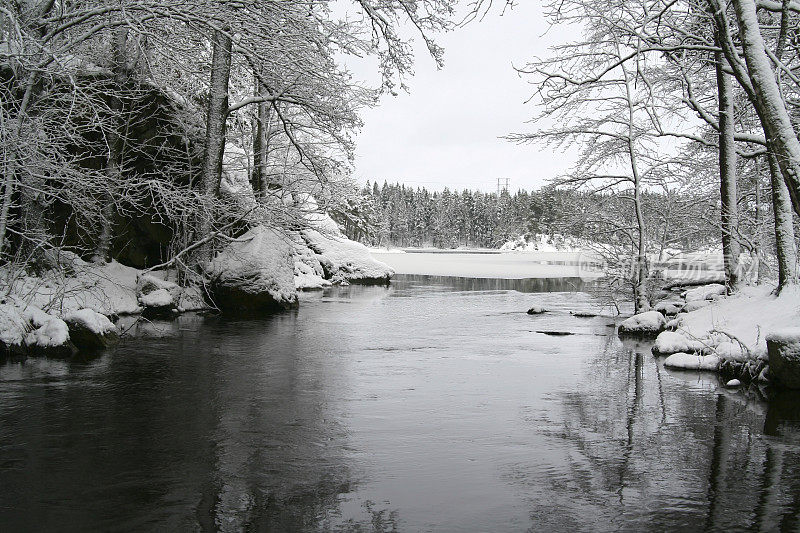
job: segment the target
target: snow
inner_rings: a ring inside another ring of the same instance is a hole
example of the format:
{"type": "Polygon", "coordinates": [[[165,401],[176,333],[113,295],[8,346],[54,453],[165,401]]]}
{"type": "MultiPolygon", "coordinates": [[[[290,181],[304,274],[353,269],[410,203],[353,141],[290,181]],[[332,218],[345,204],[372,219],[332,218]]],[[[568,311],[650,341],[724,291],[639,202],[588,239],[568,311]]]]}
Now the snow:
{"type": "Polygon", "coordinates": [[[670,368],[690,370],[699,370],[716,371],[719,365],[720,361],[719,357],[712,355],[705,356],[678,352],[671,355],[664,360],[664,366],[670,368]]]}
{"type": "MultiPolygon", "coordinates": [[[[795,328],[800,321],[800,288],[796,286],[785,287],[780,296],[773,295],[773,286],[744,286],[733,296],[718,300],[703,308],[683,315],[679,330],[685,332],[687,336],[699,338],[707,336],[714,330],[732,335],[745,344],[752,354],[758,356],[766,354],[766,339],[770,334],[780,336],[781,332],[795,328]]],[[[730,338],[719,339],[729,342],[730,338]]]]}
{"type": "Polygon", "coordinates": [[[107,264],[95,265],[77,259],[73,265],[75,272],[74,276],[66,276],[57,272],[49,272],[38,276],[29,276],[18,279],[12,286],[12,294],[17,300],[26,302],[35,307],[46,310],[57,315],[62,315],[78,309],[89,308],[104,314],[129,314],[141,312],[136,296],[136,280],[141,271],[125,266],[113,261],[107,264]]]}
{"type": "Polygon", "coordinates": [[[166,289],[162,288],[139,296],[139,300],[142,306],[147,307],[167,307],[173,305],[173,295],[166,289]]]}
{"type": "Polygon", "coordinates": [[[737,379],[731,379],[726,383],[726,387],[733,388],[741,386],[741,381],[737,379]]]}
{"type": "Polygon", "coordinates": [[[622,322],[619,326],[619,331],[625,333],[656,333],[662,330],[667,322],[664,317],[659,311],[647,311],[647,312],[636,314],[622,322]]]}
{"type": "Polygon", "coordinates": [[[104,335],[108,333],[116,331],[116,327],[106,316],[91,309],[86,308],[68,313],[64,318],[66,322],[78,324],[96,335],[104,335]]]}
{"type": "Polygon", "coordinates": [[[796,327],[788,327],[784,328],[775,328],[766,336],[766,340],[776,342],[783,344],[789,344],[800,343],[800,328],[796,327]]]}
{"type": "Polygon", "coordinates": [[[65,321],[51,316],[50,319],[33,331],[27,334],[25,342],[28,346],[35,346],[43,348],[56,347],[62,346],[69,342],[69,330],[65,321]]]}
{"type": "Polygon", "coordinates": [[[529,310],[528,308],[527,314],[532,315],[542,314],[547,312],[548,311],[544,308],[540,306],[532,306],[529,310]]]}
{"type": "Polygon", "coordinates": [[[653,352],[660,355],[670,355],[675,353],[684,352],[690,353],[702,351],[707,345],[700,340],[689,340],[683,335],[679,333],[668,331],[663,331],[658,336],[655,341],[653,348],[653,352]]]}
{"type": "Polygon", "coordinates": [[[18,346],[23,344],[26,333],[28,330],[27,322],[16,307],[8,304],[0,304],[0,341],[7,346],[17,345],[18,346]]]}

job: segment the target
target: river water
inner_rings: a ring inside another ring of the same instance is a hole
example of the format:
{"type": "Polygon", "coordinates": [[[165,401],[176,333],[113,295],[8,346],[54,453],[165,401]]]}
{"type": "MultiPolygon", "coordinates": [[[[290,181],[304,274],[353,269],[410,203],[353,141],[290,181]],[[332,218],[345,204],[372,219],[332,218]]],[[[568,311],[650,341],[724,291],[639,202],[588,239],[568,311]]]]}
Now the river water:
{"type": "Polygon", "coordinates": [[[614,335],[609,317],[577,318],[570,311],[600,309],[578,279],[500,280],[401,275],[388,287],[349,286],[304,295],[299,310],[257,319],[191,315],[135,327],[116,350],[85,362],[36,359],[0,364],[0,529],[4,531],[488,531],[797,530],[800,507],[800,418],[797,397],[779,397],[769,404],[745,393],[723,390],[714,375],[667,371],[649,352],[649,343],[624,342],[614,335]],[[553,311],[544,316],[528,316],[524,311],[535,303],[553,311]],[[574,332],[566,337],[540,332],[574,332]]]}

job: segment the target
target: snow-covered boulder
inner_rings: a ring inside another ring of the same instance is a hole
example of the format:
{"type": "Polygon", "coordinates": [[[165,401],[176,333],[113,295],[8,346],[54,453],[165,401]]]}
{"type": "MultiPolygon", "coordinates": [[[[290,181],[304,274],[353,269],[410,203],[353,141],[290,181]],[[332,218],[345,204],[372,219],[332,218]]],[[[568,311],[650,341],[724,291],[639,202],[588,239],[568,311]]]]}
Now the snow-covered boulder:
{"type": "Polygon", "coordinates": [[[649,311],[637,314],[627,319],[620,324],[618,329],[619,333],[624,334],[655,335],[664,329],[666,322],[664,315],[657,311],[649,311]]]}
{"type": "Polygon", "coordinates": [[[0,355],[7,355],[17,353],[23,353],[25,337],[29,329],[28,322],[25,318],[15,306],[8,304],[0,304],[0,355]]]}
{"type": "Polygon", "coordinates": [[[726,289],[724,285],[716,283],[700,286],[686,291],[684,298],[687,303],[697,301],[708,300],[712,300],[719,296],[726,295],[726,289]]]}
{"type": "Polygon", "coordinates": [[[311,228],[305,229],[300,232],[302,243],[313,252],[313,256],[319,264],[323,272],[324,278],[335,282],[348,282],[386,284],[394,274],[394,270],[384,263],[376,260],[371,255],[368,248],[360,243],[349,240],[343,235],[334,221],[327,215],[315,214],[311,219],[311,228]]]}
{"type": "Polygon", "coordinates": [[[687,353],[700,352],[706,347],[704,343],[698,340],[688,339],[683,335],[679,333],[670,331],[663,331],[658,335],[652,348],[652,353],[656,355],[669,355],[681,352],[687,353]]]}
{"type": "Polygon", "coordinates": [[[683,308],[681,312],[689,313],[703,308],[709,305],[711,302],[707,300],[692,300],[694,301],[687,302],[683,308]]]}
{"type": "Polygon", "coordinates": [[[660,312],[666,316],[675,316],[680,312],[683,307],[684,303],[681,301],[662,301],[655,304],[654,310],[660,312]]]}
{"type": "Polygon", "coordinates": [[[716,371],[720,363],[720,359],[714,355],[705,355],[707,356],[679,352],[671,355],[664,360],[664,366],[670,368],[688,370],[693,370],[716,371]]]}
{"type": "Polygon", "coordinates": [[[51,357],[69,357],[75,353],[76,349],[75,345],[71,341],[68,326],[65,321],[48,315],[49,319],[40,324],[33,324],[38,327],[26,335],[25,343],[29,351],[37,355],[43,355],[51,357]]]}
{"type": "Polygon", "coordinates": [[[170,316],[176,311],[181,297],[182,291],[181,287],[177,284],[173,282],[161,279],[148,273],[139,277],[137,281],[137,298],[139,305],[143,308],[142,315],[149,317],[155,317],[170,316]]]}
{"type": "Polygon", "coordinates": [[[102,349],[114,345],[119,339],[119,334],[117,328],[106,316],[91,309],[84,308],[67,314],[64,319],[69,329],[69,334],[72,341],[79,349],[102,349]]]}
{"type": "Polygon", "coordinates": [[[297,294],[294,281],[294,257],[293,248],[277,230],[258,225],[236,240],[232,242],[209,263],[207,273],[210,279],[211,296],[215,304],[222,309],[236,311],[246,311],[280,309],[291,307],[297,303],[297,294]]]}
{"type": "Polygon", "coordinates": [[[770,333],[766,338],[769,361],[769,379],[771,383],[779,387],[795,389],[800,389],[800,328],[789,328],[770,333]]]}
{"type": "Polygon", "coordinates": [[[534,306],[529,309],[528,308],[527,314],[531,315],[535,315],[542,314],[546,313],[548,311],[546,309],[540,306],[534,306]]]}

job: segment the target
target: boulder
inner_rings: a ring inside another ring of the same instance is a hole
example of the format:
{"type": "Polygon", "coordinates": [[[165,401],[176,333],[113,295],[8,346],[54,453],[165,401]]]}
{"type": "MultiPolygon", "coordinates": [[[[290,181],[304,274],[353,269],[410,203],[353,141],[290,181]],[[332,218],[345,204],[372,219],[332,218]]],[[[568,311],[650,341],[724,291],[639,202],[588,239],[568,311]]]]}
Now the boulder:
{"type": "Polygon", "coordinates": [[[766,338],[769,361],[769,379],[771,384],[779,388],[800,389],[800,328],[793,328],[770,333],[766,338]]]}
{"type": "Polygon", "coordinates": [[[705,356],[678,352],[671,355],[664,360],[664,366],[669,368],[687,370],[695,370],[716,371],[720,363],[718,356],[710,355],[705,356]]]}
{"type": "Polygon", "coordinates": [[[210,279],[210,292],[213,303],[223,310],[242,312],[285,309],[297,305],[297,295],[294,279],[294,254],[292,245],[278,231],[261,225],[251,229],[241,237],[232,242],[208,264],[207,273],[210,279]]]}
{"type": "Polygon", "coordinates": [[[664,329],[666,322],[664,315],[657,311],[646,311],[632,316],[621,323],[618,328],[619,334],[646,335],[655,335],[664,329]]]}
{"type": "Polygon", "coordinates": [[[71,340],[79,350],[92,350],[108,348],[117,343],[119,339],[119,334],[115,325],[105,316],[91,309],[84,308],[67,314],[64,319],[68,327],[71,340]]]}
{"type": "Polygon", "coordinates": [[[651,350],[654,355],[662,356],[682,352],[687,353],[702,352],[706,347],[704,343],[700,341],[692,339],[688,339],[683,335],[679,333],[670,331],[663,331],[657,337],[651,350]]]}
{"type": "Polygon", "coordinates": [[[544,308],[539,306],[534,306],[530,308],[529,308],[527,312],[527,314],[531,315],[535,315],[542,314],[546,313],[548,311],[544,308]]]}
{"type": "Polygon", "coordinates": [[[741,386],[741,381],[738,379],[732,379],[728,381],[727,380],[726,387],[731,388],[735,388],[741,386]]]}

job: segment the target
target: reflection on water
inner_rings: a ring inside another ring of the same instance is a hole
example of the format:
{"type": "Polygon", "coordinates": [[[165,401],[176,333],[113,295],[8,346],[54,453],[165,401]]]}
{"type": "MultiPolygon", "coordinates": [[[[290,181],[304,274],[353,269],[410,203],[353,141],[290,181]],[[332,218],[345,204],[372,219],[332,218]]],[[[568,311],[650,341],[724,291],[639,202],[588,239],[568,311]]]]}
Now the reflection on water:
{"type": "Polygon", "coordinates": [[[258,320],[185,315],[172,322],[138,323],[119,349],[89,362],[64,362],[36,359],[0,364],[0,526],[7,531],[168,530],[352,531],[729,530],[797,530],[800,505],[800,397],[780,394],[769,405],[721,388],[714,375],[668,371],[649,352],[650,344],[609,337],[608,318],[576,318],[570,312],[598,307],[588,295],[574,291],[568,281],[478,280],[403,276],[389,287],[344,287],[304,295],[300,309],[258,320]],[[523,311],[535,303],[553,310],[545,316],[527,316],[523,311]],[[536,330],[567,330],[585,334],[559,338],[540,334],[536,330]]]}

